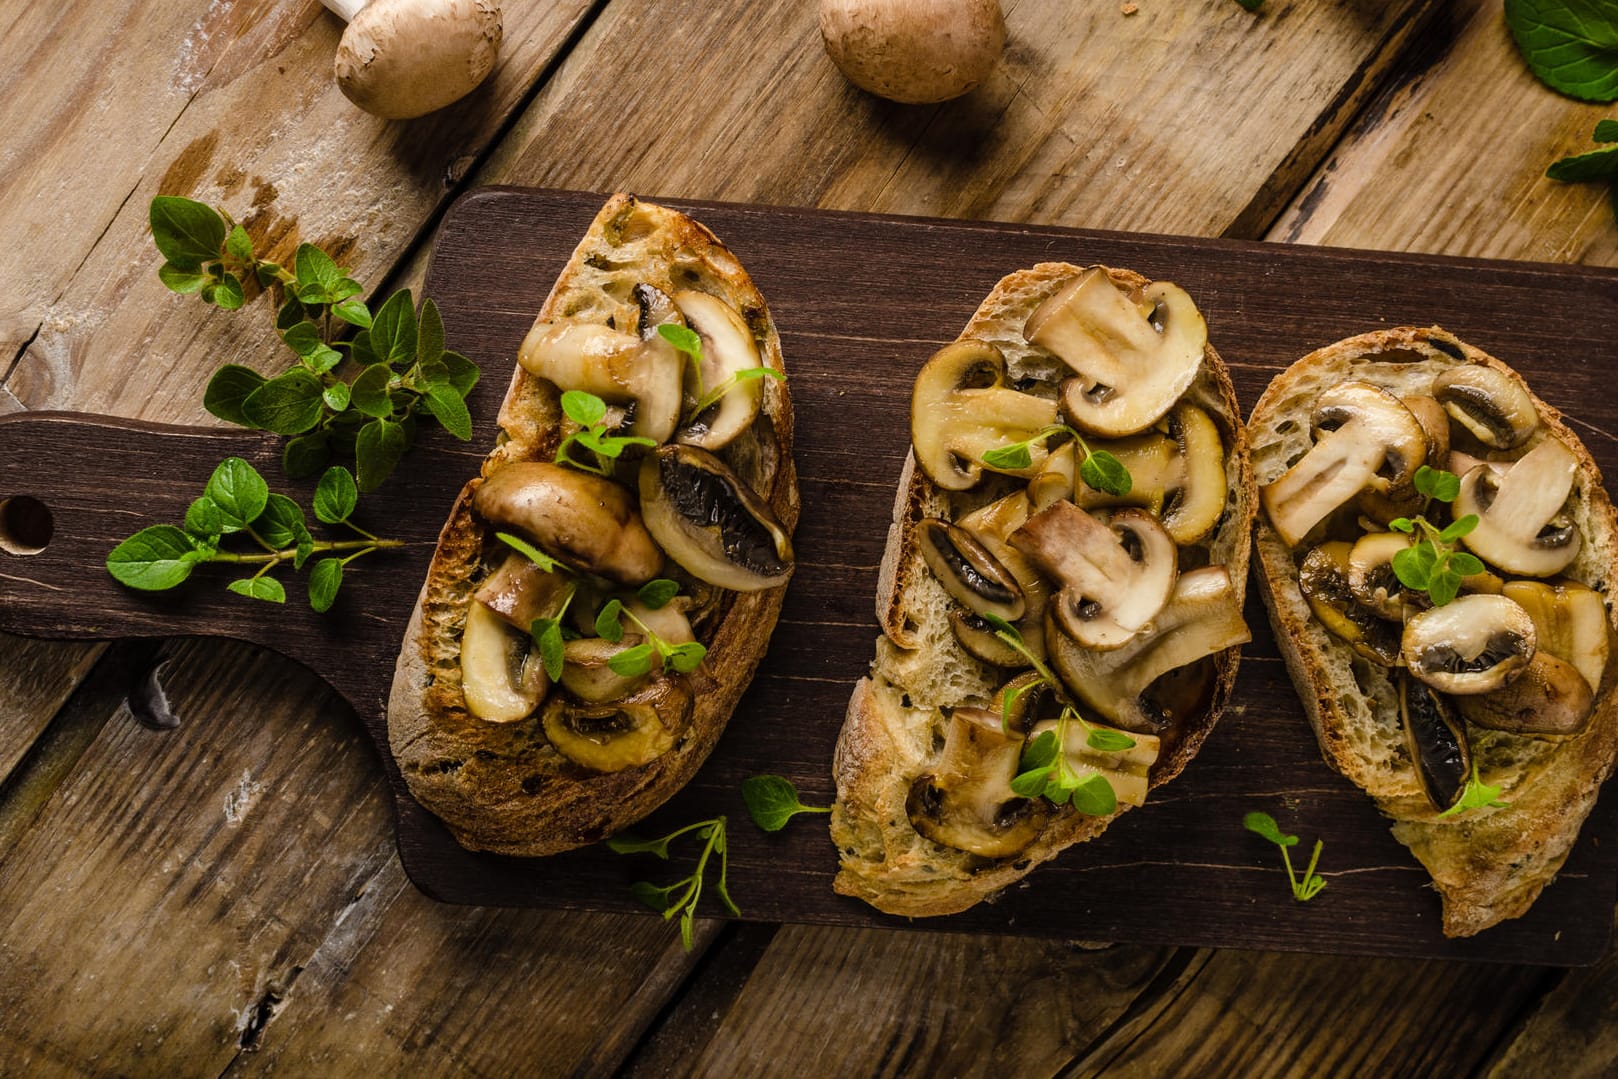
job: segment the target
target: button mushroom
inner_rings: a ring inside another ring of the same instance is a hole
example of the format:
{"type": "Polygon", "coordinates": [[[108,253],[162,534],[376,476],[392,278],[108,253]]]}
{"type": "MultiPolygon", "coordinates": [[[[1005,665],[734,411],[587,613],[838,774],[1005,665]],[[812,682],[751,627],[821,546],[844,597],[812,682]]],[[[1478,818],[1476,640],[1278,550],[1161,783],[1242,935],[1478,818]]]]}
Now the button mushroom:
{"type": "Polygon", "coordinates": [[[1190,386],[1200,368],[1207,340],[1206,324],[1187,293],[1167,281],[1150,284],[1137,297],[1120,290],[1098,266],[1083,273],[1037,307],[1024,326],[1027,341],[1046,349],[1079,375],[1063,383],[1061,393],[1062,412],[1080,429],[1105,437],[1121,437],[1142,431],[1158,421],[1190,386]]]}
{"type": "Polygon", "coordinates": [[[934,842],[988,858],[1002,858],[1017,854],[1038,836],[1045,824],[1049,813],[1043,800],[1020,797],[1009,787],[1018,770],[1024,738],[1002,731],[1000,715],[983,708],[957,707],[951,713],[940,759],[932,771],[919,777],[912,783],[906,804],[909,819],[918,833],[934,842]]]}
{"type": "Polygon", "coordinates": [[[1122,647],[1163,609],[1173,588],[1178,565],[1175,543],[1154,517],[1139,509],[1116,511],[1106,523],[1066,501],[1058,502],[1035,514],[1009,540],[1058,585],[1047,608],[1060,630],[1085,648],[1104,650],[1122,647]]]}
{"type": "Polygon", "coordinates": [[[343,94],[360,109],[388,119],[414,118],[444,107],[471,92],[492,71],[502,38],[501,10],[496,0],[350,0],[322,0],[326,7],[348,23],[339,44],[334,63],[335,78],[343,94]]]}
{"type": "MultiPolygon", "coordinates": [[[[686,410],[700,403],[698,394],[713,391],[742,371],[762,366],[754,338],[745,321],[731,305],[714,295],[693,290],[681,290],[672,297],[690,328],[699,335],[702,343],[700,382],[694,377],[687,379],[686,410]]],[[[718,401],[704,408],[681,429],[677,440],[715,452],[747,430],[759,412],[763,390],[760,380],[737,381],[718,401]]]]}
{"type": "Polygon", "coordinates": [[[1464,731],[1444,697],[1430,687],[1408,676],[1400,676],[1399,681],[1399,714],[1404,731],[1406,744],[1423,791],[1432,806],[1441,812],[1454,806],[1471,773],[1471,751],[1464,731]]]}
{"type": "MultiPolygon", "coordinates": [[[[1094,490],[1080,479],[1075,486],[1069,478],[1073,502],[1086,509],[1114,505],[1139,505],[1159,516],[1167,532],[1182,547],[1202,541],[1216,526],[1224,512],[1227,492],[1222,439],[1215,423],[1203,409],[1181,402],[1165,417],[1169,434],[1149,433],[1114,442],[1092,444],[1093,451],[1107,450],[1123,464],[1131,476],[1131,491],[1121,496],[1094,490]]],[[[1072,470],[1072,446],[1064,446],[1049,459],[1053,461],[1065,450],[1070,478],[1072,470]]]]}
{"type": "Polygon", "coordinates": [[[917,527],[917,543],[924,560],[936,578],[950,595],[978,615],[992,614],[1011,623],[1021,619],[1026,609],[1021,587],[1008,569],[966,530],[936,518],[926,518],[917,527]]]}
{"type": "Polygon", "coordinates": [[[601,704],[580,703],[563,694],[554,695],[543,710],[543,728],[547,739],[560,754],[577,764],[597,772],[608,773],[648,764],[672,749],[688,723],[692,706],[692,695],[682,679],[665,676],[629,698],[601,704]]]}
{"type": "MultiPolygon", "coordinates": [[[[1150,628],[1136,635],[1122,648],[1102,653],[1081,647],[1052,624],[1047,627],[1047,654],[1066,687],[1082,702],[1107,721],[1134,732],[1153,733],[1163,725],[1163,717],[1148,714],[1140,698],[1152,683],[1165,673],[1251,639],[1228,573],[1223,566],[1206,566],[1180,575],[1169,602],[1153,621],[1150,628]]],[[[1047,622],[1054,622],[1048,610],[1047,622]]]]}
{"type": "Polygon", "coordinates": [[[1581,547],[1582,538],[1576,525],[1563,508],[1572,490],[1579,463],[1573,452],[1556,438],[1545,438],[1501,475],[1485,464],[1474,467],[1462,477],[1459,493],[1453,504],[1456,517],[1477,514],[1479,523],[1462,541],[1476,556],[1508,573],[1541,578],[1561,572],[1573,561],[1581,547]]]}
{"type": "Polygon", "coordinates": [[[665,445],[643,458],[637,479],[645,524],[669,557],[698,579],[737,591],[757,591],[785,584],[794,569],[791,540],[769,506],[713,454],[693,446],[665,445]]]}
{"type": "Polygon", "coordinates": [[[1567,736],[1577,734],[1585,728],[1593,712],[1594,696],[1584,677],[1570,664],[1541,650],[1537,651],[1526,669],[1510,684],[1490,693],[1456,698],[1457,707],[1464,718],[1477,726],[1517,734],[1547,736],[1567,736]]]}
{"type": "Polygon", "coordinates": [[[674,434],[680,415],[684,361],[682,355],[659,335],[639,336],[596,323],[566,319],[534,324],[519,350],[518,361],[527,372],[551,382],[561,390],[577,390],[591,393],[610,403],[634,403],[630,434],[664,443],[674,434]]]}
{"type": "Polygon", "coordinates": [[[663,556],[643,522],[628,491],[609,480],[551,463],[526,461],[503,465],[484,481],[473,497],[474,512],[493,525],[520,532],[546,552],[573,567],[625,584],[639,584],[654,577],[663,565],[663,556]]]}
{"type": "MultiPolygon", "coordinates": [[[[1037,658],[1044,659],[1043,615],[1048,589],[1045,580],[1023,554],[1009,545],[1009,536],[1026,522],[1030,509],[1030,498],[1025,492],[1016,491],[964,515],[957,523],[1008,571],[1023,596],[1023,612],[1020,618],[1010,619],[1021,634],[1025,648],[1037,658]]],[[[951,623],[958,640],[968,652],[985,662],[1004,667],[1020,667],[1027,663],[1026,658],[999,639],[991,625],[972,609],[957,608],[951,611],[951,623]]]]}
{"type": "Polygon", "coordinates": [[[1496,449],[1510,449],[1525,443],[1539,426],[1539,416],[1532,397],[1521,382],[1497,368],[1479,364],[1450,367],[1434,378],[1432,393],[1452,419],[1484,445],[1496,449]]]}
{"type": "Polygon", "coordinates": [[[527,633],[535,619],[554,617],[574,587],[574,582],[567,574],[557,571],[546,571],[521,554],[512,550],[496,571],[488,576],[475,593],[476,599],[521,632],[527,633]]]}
{"type": "Polygon", "coordinates": [[[1512,581],[1503,586],[1502,595],[1523,607],[1535,625],[1538,649],[1570,664],[1584,677],[1592,693],[1599,692],[1610,652],[1611,629],[1605,604],[1600,594],[1577,582],[1512,581]]]}
{"type": "MultiPolygon", "coordinates": [[[[580,700],[591,703],[602,703],[628,696],[643,687],[663,670],[660,655],[654,651],[648,671],[629,677],[611,670],[610,663],[614,656],[643,642],[644,634],[627,631],[620,641],[614,642],[597,637],[583,637],[567,641],[564,646],[564,664],[560,679],[563,688],[580,700]]],[[[685,614],[671,605],[654,610],[632,600],[624,609],[671,646],[694,641],[695,637],[685,614]]]]}
{"type": "Polygon", "coordinates": [[[1385,619],[1402,622],[1406,612],[1407,598],[1404,588],[1394,571],[1392,563],[1394,556],[1411,545],[1411,537],[1395,532],[1362,535],[1353,545],[1348,556],[1348,586],[1355,600],[1367,610],[1385,619]]]}
{"type": "MultiPolygon", "coordinates": [[[[1408,395],[1399,399],[1417,420],[1426,438],[1427,450],[1423,463],[1435,469],[1446,469],[1450,448],[1450,422],[1443,406],[1433,397],[1422,395],[1408,395]]],[[[1361,491],[1358,497],[1358,506],[1361,512],[1378,524],[1384,525],[1396,518],[1421,513],[1427,497],[1416,491],[1413,484],[1391,488],[1386,492],[1370,489],[1361,491]]]]}
{"type": "Polygon", "coordinates": [[[1350,381],[1335,386],[1322,393],[1312,417],[1313,447],[1283,475],[1261,489],[1261,499],[1270,522],[1287,546],[1297,546],[1319,522],[1367,487],[1383,492],[1401,490],[1413,481],[1414,472],[1427,457],[1426,438],[1416,417],[1394,396],[1366,382],[1350,381]]]}
{"type": "MultiPolygon", "coordinates": [[[[968,339],[946,346],[929,359],[915,380],[911,402],[912,442],[917,463],[936,485],[947,490],[967,490],[976,484],[983,468],[982,455],[990,450],[1031,438],[1056,420],[1056,403],[1007,387],[1005,357],[993,343],[968,339]]],[[[1030,445],[1031,464],[1025,469],[1003,470],[1018,475],[1036,475],[1047,453],[1042,444],[1030,445]]]]}
{"type": "Polygon", "coordinates": [[[1381,666],[1392,667],[1398,663],[1400,651],[1400,631],[1395,624],[1377,616],[1357,602],[1349,583],[1351,545],[1343,541],[1332,541],[1313,548],[1301,563],[1299,574],[1300,588],[1316,619],[1330,632],[1350,645],[1356,653],[1381,666]]]}
{"type": "Polygon", "coordinates": [[[1522,607],[1503,596],[1479,594],[1462,596],[1445,605],[1422,612],[1408,619],[1402,636],[1401,653],[1412,675],[1441,692],[1457,696],[1492,692],[1514,680],[1527,667],[1537,648],[1537,636],[1533,622],[1522,607]]]}
{"type": "Polygon", "coordinates": [[[537,707],[549,684],[542,662],[527,633],[514,630],[498,615],[474,599],[468,603],[461,643],[461,687],[467,710],[479,718],[494,723],[510,723],[524,719],[537,707]]]}

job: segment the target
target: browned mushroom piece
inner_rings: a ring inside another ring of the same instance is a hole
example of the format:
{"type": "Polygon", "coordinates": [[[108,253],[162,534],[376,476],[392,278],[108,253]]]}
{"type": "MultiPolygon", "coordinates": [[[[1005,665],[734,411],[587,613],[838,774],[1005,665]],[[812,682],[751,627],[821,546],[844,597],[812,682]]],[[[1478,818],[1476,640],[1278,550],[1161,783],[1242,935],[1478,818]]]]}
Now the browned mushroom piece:
{"type": "Polygon", "coordinates": [[[1478,524],[1461,541],[1482,560],[1508,573],[1541,578],[1562,572],[1577,556],[1583,542],[1577,525],[1564,509],[1579,469],[1577,457],[1561,441],[1548,436],[1501,473],[1488,464],[1481,464],[1462,475],[1459,493],[1453,504],[1455,516],[1478,515],[1478,524]]]}
{"type": "Polygon", "coordinates": [[[1012,623],[1023,617],[1026,606],[1022,588],[1009,569],[967,530],[938,518],[926,518],[917,527],[917,544],[926,563],[940,583],[953,598],[978,615],[991,614],[1012,623]]]}
{"type": "Polygon", "coordinates": [[[1605,602],[1601,594],[1577,581],[1558,580],[1553,582],[1531,581],[1513,581],[1502,585],[1501,594],[1524,608],[1534,623],[1538,649],[1570,664],[1584,677],[1592,693],[1599,693],[1610,654],[1612,632],[1605,602]]]}
{"type": "Polygon", "coordinates": [[[941,756],[933,770],[914,779],[905,805],[912,825],[920,834],[936,843],[989,858],[1002,858],[1017,854],[1037,837],[1047,821],[1048,809],[1044,800],[1021,797],[1009,785],[1017,773],[1024,739],[1020,735],[1003,731],[1000,715],[984,708],[958,707],[951,712],[941,756]]]}
{"type": "Polygon", "coordinates": [[[1456,707],[1467,721],[1481,727],[1518,734],[1540,736],[1568,736],[1580,733],[1588,724],[1594,708],[1594,695],[1582,674],[1572,665],[1542,650],[1536,652],[1526,669],[1508,685],[1484,695],[1456,697],[1456,707]]]}
{"type": "Polygon", "coordinates": [[[1350,556],[1352,545],[1344,541],[1332,541],[1312,548],[1299,567],[1300,588],[1314,616],[1330,632],[1350,645],[1355,652],[1381,666],[1391,668],[1398,664],[1400,653],[1400,626],[1373,613],[1358,602],[1350,586],[1350,556]]]}
{"type": "Polygon", "coordinates": [[[554,617],[575,587],[574,578],[559,570],[544,570],[524,555],[512,550],[495,571],[488,576],[475,592],[476,599],[519,631],[527,633],[536,619],[554,617]]]}
{"type": "Polygon", "coordinates": [[[543,709],[543,730],[551,745],[566,758],[592,771],[608,773],[648,764],[673,748],[689,722],[693,703],[691,693],[683,678],[671,676],[660,678],[632,696],[603,703],[579,702],[567,694],[554,694],[543,709]]]}
{"type": "Polygon", "coordinates": [[[549,381],[563,391],[574,390],[591,393],[610,404],[626,405],[632,416],[628,433],[662,442],[673,436],[680,416],[684,359],[675,347],[656,333],[641,336],[593,322],[566,319],[534,324],[519,349],[518,362],[527,372],[549,381]]]}
{"type": "Polygon", "coordinates": [[[663,445],[642,460],[637,477],[645,524],[669,557],[696,578],[719,587],[748,592],[784,585],[793,572],[793,550],[788,534],[767,503],[716,456],[695,446],[663,445]]]}
{"type": "Polygon", "coordinates": [[[1532,397],[1521,383],[1503,371],[1482,364],[1453,366],[1434,378],[1432,394],[1452,419],[1483,445],[1495,449],[1511,449],[1524,443],[1539,428],[1540,418],[1532,397]]]}
{"type": "Polygon", "coordinates": [[[1413,676],[1440,692],[1456,696],[1491,693],[1510,683],[1526,669],[1536,652],[1537,638],[1534,623],[1522,607],[1501,595],[1475,594],[1461,596],[1449,603],[1414,615],[1406,622],[1401,641],[1402,657],[1413,676]]]}
{"type": "Polygon", "coordinates": [[[512,723],[526,718],[536,709],[550,684],[539,655],[527,633],[518,631],[482,603],[474,599],[468,602],[461,642],[461,690],[467,709],[476,717],[493,723],[512,723]]]}
{"type": "Polygon", "coordinates": [[[1423,791],[1434,808],[1440,811],[1448,810],[1457,802],[1470,776],[1471,768],[1471,751],[1463,726],[1455,716],[1451,704],[1441,693],[1413,678],[1402,674],[1399,678],[1399,713],[1405,736],[1406,745],[1423,791]]]}
{"type": "Polygon", "coordinates": [[[677,434],[678,442],[717,452],[748,430],[757,416],[763,399],[763,384],[756,379],[736,381],[717,401],[703,407],[697,415],[690,415],[700,402],[700,395],[716,391],[743,371],[763,366],[753,335],[739,312],[726,301],[709,293],[689,289],[676,292],[672,299],[690,329],[698,334],[702,344],[700,378],[690,363],[685,364],[684,412],[690,417],[677,434]]]}
{"type": "Polygon", "coordinates": [[[494,471],[473,496],[473,510],[491,525],[519,532],[546,553],[569,565],[623,584],[640,584],[656,576],[663,564],[663,554],[643,522],[630,492],[610,480],[552,463],[525,461],[507,464],[494,471]]]}
{"type": "MultiPolygon", "coordinates": [[[[983,469],[983,455],[991,450],[1031,438],[1056,420],[1056,403],[1007,386],[1005,357],[994,344],[969,338],[943,347],[926,362],[913,385],[911,404],[912,443],[917,464],[936,485],[947,490],[967,490],[976,484],[983,469]]],[[[1030,446],[1031,463],[1024,469],[994,469],[1022,476],[1036,475],[1047,454],[1042,443],[1030,446]]]]}

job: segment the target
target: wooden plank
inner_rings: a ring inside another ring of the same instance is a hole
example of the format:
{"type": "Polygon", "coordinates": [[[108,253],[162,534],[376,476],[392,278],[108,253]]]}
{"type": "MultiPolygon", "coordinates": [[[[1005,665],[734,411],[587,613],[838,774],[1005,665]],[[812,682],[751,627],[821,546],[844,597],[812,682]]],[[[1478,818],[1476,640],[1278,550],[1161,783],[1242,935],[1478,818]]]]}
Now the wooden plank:
{"type": "Polygon", "coordinates": [[[0,782],[4,781],[55,712],[68,697],[104,649],[102,645],[31,640],[0,633],[0,782]]]}
{"type": "Polygon", "coordinates": [[[1250,235],[1281,206],[1437,5],[1416,0],[1374,5],[1297,4],[1255,18],[1234,4],[1144,4],[1127,18],[1114,5],[1005,3],[1009,47],[991,79],[966,99],[921,109],[882,102],[849,86],[823,54],[811,2],[771,7],[767,29],[758,16],[715,3],[668,19],[652,0],[621,0],[610,5],[479,174],[480,181],[594,189],[605,182],[644,194],[1211,235],[1250,235]],[[678,80],[651,91],[626,93],[612,84],[626,71],[671,70],[677,57],[678,80]],[[636,137],[579,145],[579,137],[628,111],[636,137]]]}

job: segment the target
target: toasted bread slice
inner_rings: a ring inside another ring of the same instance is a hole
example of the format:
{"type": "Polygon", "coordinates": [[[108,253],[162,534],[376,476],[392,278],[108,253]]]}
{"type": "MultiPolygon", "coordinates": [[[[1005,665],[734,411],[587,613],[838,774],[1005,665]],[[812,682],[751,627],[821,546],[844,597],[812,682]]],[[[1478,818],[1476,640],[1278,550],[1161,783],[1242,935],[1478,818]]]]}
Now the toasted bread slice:
{"type": "MultiPolygon", "coordinates": [[[[1498,787],[1503,807],[1484,806],[1442,818],[1423,789],[1406,742],[1398,704],[1397,669],[1370,662],[1315,618],[1300,586],[1300,562],[1317,537],[1353,529],[1357,508],[1351,503],[1293,547],[1286,544],[1266,513],[1260,513],[1255,532],[1263,589],[1277,641],[1327,762],[1371,795],[1393,823],[1392,832],[1428,870],[1442,898],[1443,930],[1450,937],[1468,936],[1525,912],[1562,865],[1618,754],[1618,700],[1614,662],[1607,661],[1584,733],[1569,737],[1537,737],[1464,725],[1482,783],[1498,787]]],[[[1353,337],[1310,353],[1273,380],[1249,419],[1255,475],[1261,488],[1284,474],[1310,447],[1310,413],[1323,390],[1358,379],[1398,396],[1431,394],[1435,375],[1472,364],[1502,372],[1526,391],[1526,383],[1509,367],[1438,328],[1401,327],[1353,337]]],[[[1579,462],[1566,508],[1583,541],[1578,555],[1558,576],[1586,584],[1605,597],[1618,567],[1618,527],[1597,466],[1557,410],[1529,394],[1540,423],[1531,441],[1513,450],[1488,453],[1495,461],[1511,460],[1548,437],[1562,441],[1579,462]]]]}
{"type": "MultiPolygon", "coordinates": [[[[999,892],[1069,846],[1099,835],[1127,805],[1105,816],[1086,816],[1070,806],[1051,807],[1036,838],[1011,856],[987,857],[926,839],[912,824],[906,806],[915,780],[939,766],[948,712],[961,706],[988,707],[1014,670],[987,664],[966,650],[952,628],[951,613],[960,609],[929,568],[920,549],[918,527],[927,517],[957,521],[1020,485],[1009,477],[993,476],[969,491],[944,490],[932,481],[911,453],[901,475],[876,598],[880,635],[870,675],[856,684],[834,756],[837,799],[829,827],[842,862],[834,888],[892,914],[926,916],[957,913],[999,892]]],[[[1245,584],[1254,496],[1247,458],[1247,437],[1227,370],[1210,344],[1180,402],[1195,405],[1213,419],[1222,444],[1218,522],[1207,536],[1178,550],[1181,567],[1223,565],[1228,571],[1238,611],[1245,584]]],[[[1037,386],[1048,398],[1070,372],[1052,354],[1024,339],[1024,327],[1032,313],[1085,270],[1069,264],[1048,263],[1008,275],[985,299],[957,340],[990,342],[1005,355],[1008,385],[1037,386]]],[[[1169,727],[1148,780],[1154,788],[1179,774],[1213,728],[1234,685],[1240,646],[1227,648],[1197,665],[1203,680],[1193,713],[1169,727]]],[[[1119,291],[1136,294],[1150,283],[1128,270],[1104,269],[1119,291]]]]}
{"type": "MultiPolygon", "coordinates": [[[[662,673],[692,699],[689,715],[666,750],[645,764],[598,772],[560,754],[546,735],[539,709],[516,722],[488,722],[469,711],[462,685],[461,640],[473,594],[510,551],[472,507],[479,486],[516,464],[552,460],[570,423],[561,412],[558,386],[518,366],[501,409],[499,442],[457,501],[443,530],[399,657],[388,710],[390,748],[413,795],[468,848],[522,856],[551,854],[598,841],[645,816],[685,784],[710,753],[765,651],[784,596],[785,584],[756,591],[709,590],[667,561],[662,572],[703,595],[690,623],[707,650],[703,663],[689,674],[662,673]]],[[[783,372],[779,338],[764,299],[737,260],[710,231],[682,213],[620,194],[604,205],[546,299],[535,325],[565,320],[634,329],[639,318],[635,285],[649,285],[668,295],[692,289],[720,299],[743,318],[763,365],[783,372]]],[[[792,455],[792,409],[784,382],[761,379],[762,404],[748,430],[716,454],[765,503],[788,533],[797,520],[798,498],[792,455]]],[[[626,485],[634,487],[632,462],[626,485]]]]}

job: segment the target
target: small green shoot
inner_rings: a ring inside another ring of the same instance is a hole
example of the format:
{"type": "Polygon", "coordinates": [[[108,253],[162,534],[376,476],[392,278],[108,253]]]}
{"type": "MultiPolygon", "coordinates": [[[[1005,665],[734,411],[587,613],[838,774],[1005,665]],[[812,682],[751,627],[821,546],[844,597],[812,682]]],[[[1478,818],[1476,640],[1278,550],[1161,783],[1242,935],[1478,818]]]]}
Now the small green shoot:
{"type": "Polygon", "coordinates": [[[556,451],[555,461],[593,474],[611,477],[616,462],[629,446],[656,446],[656,440],[639,436],[619,436],[609,434],[606,422],[607,406],[601,398],[583,391],[569,390],[561,394],[561,406],[565,415],[579,427],[566,437],[556,451]],[[568,452],[576,445],[582,447],[592,455],[593,461],[580,460],[568,452]]]}
{"type": "Polygon", "coordinates": [[[693,833],[706,842],[690,875],[664,887],[640,880],[630,886],[635,898],[668,920],[679,914],[682,946],[689,952],[693,947],[693,926],[696,908],[701,897],[708,864],[714,853],[719,855],[719,876],[714,889],[726,909],[733,915],[740,915],[740,911],[729,895],[727,886],[728,856],[726,845],[726,817],[719,817],[686,826],[657,839],[646,840],[625,832],[606,841],[609,849],[619,854],[649,853],[667,861],[672,840],[693,833]]]}
{"type": "Polygon", "coordinates": [[[1092,451],[1078,431],[1064,423],[1050,424],[1028,439],[992,449],[983,454],[983,463],[992,468],[1014,472],[1029,467],[1032,463],[1031,446],[1059,434],[1067,434],[1073,439],[1082,456],[1079,469],[1080,478],[1091,488],[1113,496],[1127,495],[1132,488],[1132,479],[1127,469],[1118,458],[1106,450],[1092,451]]]}
{"type": "MultiPolygon", "coordinates": [[[[1390,530],[1408,534],[1421,533],[1423,538],[1392,556],[1392,567],[1401,584],[1414,591],[1427,593],[1435,606],[1444,606],[1456,597],[1464,578],[1484,571],[1485,565],[1472,554],[1458,549],[1458,541],[1478,526],[1477,515],[1465,515],[1440,529],[1421,514],[1414,518],[1402,517],[1389,522],[1390,530]]],[[[1414,479],[1415,489],[1427,498],[1428,506],[1433,501],[1452,503],[1459,493],[1459,477],[1449,472],[1424,466],[1417,469],[1414,479]]]]}
{"type": "Polygon", "coordinates": [[[1282,833],[1273,817],[1264,812],[1250,812],[1244,816],[1243,824],[1246,829],[1279,846],[1295,900],[1305,902],[1311,899],[1325,887],[1327,882],[1315,872],[1324,840],[1316,840],[1310,861],[1301,880],[1297,877],[1290,858],[1289,848],[1299,843],[1299,837],[1282,833]]]}
{"type": "MultiPolygon", "coordinates": [[[[622,640],[626,631],[622,620],[627,617],[644,637],[642,642],[615,654],[608,660],[608,668],[623,677],[636,677],[650,671],[654,654],[658,659],[660,666],[682,674],[695,670],[706,656],[706,647],[697,641],[671,644],[658,635],[617,598],[611,598],[600,610],[595,621],[596,634],[605,640],[616,643],[622,640]]],[[[650,608],[661,607],[673,598],[667,586],[679,587],[674,582],[658,579],[643,586],[637,596],[650,608]],[[663,600],[656,604],[647,602],[648,597],[663,600]]]]}
{"type": "Polygon", "coordinates": [[[1497,800],[1502,788],[1485,784],[1480,779],[1477,762],[1474,758],[1467,782],[1455,804],[1438,815],[1440,819],[1450,818],[1472,810],[1485,807],[1496,808],[1507,808],[1511,803],[1497,800]]]}
{"type": "Polygon", "coordinates": [[[832,808],[804,805],[793,783],[782,776],[765,774],[749,777],[742,782],[741,791],[750,817],[759,828],[767,832],[778,832],[796,815],[806,813],[830,813],[832,808]]]}

